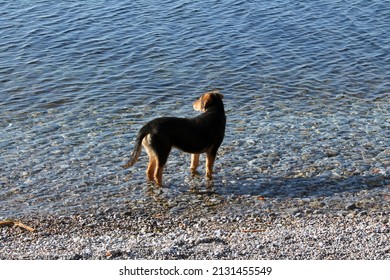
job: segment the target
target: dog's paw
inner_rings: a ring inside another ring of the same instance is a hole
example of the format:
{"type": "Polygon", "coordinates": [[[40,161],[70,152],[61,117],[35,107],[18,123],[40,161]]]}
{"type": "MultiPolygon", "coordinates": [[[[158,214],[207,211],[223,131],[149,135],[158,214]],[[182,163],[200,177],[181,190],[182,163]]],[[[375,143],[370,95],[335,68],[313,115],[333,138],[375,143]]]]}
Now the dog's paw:
{"type": "Polygon", "coordinates": [[[193,169],[191,169],[191,176],[196,177],[200,176],[200,174],[197,170],[193,169]]]}

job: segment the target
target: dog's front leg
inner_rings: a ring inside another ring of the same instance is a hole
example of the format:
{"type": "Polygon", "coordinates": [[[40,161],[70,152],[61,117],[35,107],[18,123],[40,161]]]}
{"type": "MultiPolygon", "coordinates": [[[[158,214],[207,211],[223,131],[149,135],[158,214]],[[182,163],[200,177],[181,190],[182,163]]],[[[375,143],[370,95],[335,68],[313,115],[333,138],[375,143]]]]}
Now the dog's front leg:
{"type": "Polygon", "coordinates": [[[191,157],[191,164],[190,169],[192,174],[196,175],[198,174],[197,170],[199,163],[199,156],[201,155],[197,154],[192,154],[191,157]]]}
{"type": "Polygon", "coordinates": [[[213,167],[215,160],[216,156],[216,152],[212,151],[208,151],[206,154],[206,177],[210,180],[212,180],[213,167]]]}

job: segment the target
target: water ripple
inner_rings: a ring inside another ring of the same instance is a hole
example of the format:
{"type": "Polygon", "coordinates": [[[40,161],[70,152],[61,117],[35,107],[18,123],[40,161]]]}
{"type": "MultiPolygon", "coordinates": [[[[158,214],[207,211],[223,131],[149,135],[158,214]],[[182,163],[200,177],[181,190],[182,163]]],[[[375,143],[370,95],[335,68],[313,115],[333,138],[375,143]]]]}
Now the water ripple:
{"type": "MultiPolygon", "coordinates": [[[[323,195],[327,189],[336,187],[353,189],[354,176],[369,176],[374,171],[389,177],[389,136],[390,24],[389,1],[337,1],[307,2],[282,0],[261,2],[251,1],[112,1],[108,6],[106,1],[4,1],[0,2],[0,126],[2,130],[0,141],[0,217],[33,212],[70,212],[114,203],[125,204],[129,200],[145,199],[147,186],[144,182],[145,154],[132,170],[124,172],[119,167],[129,154],[136,132],[145,121],[162,115],[195,116],[190,104],[196,96],[208,89],[223,88],[228,118],[227,133],[216,168],[218,172],[216,190],[220,194],[302,195],[300,184],[306,186],[305,192],[311,195],[323,195]],[[332,182],[337,176],[346,177],[344,181],[319,187],[326,180],[332,182]],[[299,180],[291,181],[297,175],[299,180]]],[[[167,168],[168,196],[186,195],[187,184],[198,184],[187,179],[188,156],[174,152],[167,168]]]]}

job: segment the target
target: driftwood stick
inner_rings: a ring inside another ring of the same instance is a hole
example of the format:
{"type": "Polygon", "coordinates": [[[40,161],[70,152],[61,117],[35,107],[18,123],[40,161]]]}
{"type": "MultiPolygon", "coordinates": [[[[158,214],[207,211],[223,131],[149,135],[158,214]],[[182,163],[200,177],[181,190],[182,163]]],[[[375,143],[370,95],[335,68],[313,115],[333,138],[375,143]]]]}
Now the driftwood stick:
{"type": "Polygon", "coordinates": [[[17,226],[25,229],[31,232],[33,232],[36,230],[18,221],[13,221],[9,220],[11,221],[0,221],[0,226],[17,226]]]}
{"type": "Polygon", "coordinates": [[[10,225],[10,226],[14,225],[14,222],[12,221],[0,221],[0,226],[6,226],[10,225]]]}

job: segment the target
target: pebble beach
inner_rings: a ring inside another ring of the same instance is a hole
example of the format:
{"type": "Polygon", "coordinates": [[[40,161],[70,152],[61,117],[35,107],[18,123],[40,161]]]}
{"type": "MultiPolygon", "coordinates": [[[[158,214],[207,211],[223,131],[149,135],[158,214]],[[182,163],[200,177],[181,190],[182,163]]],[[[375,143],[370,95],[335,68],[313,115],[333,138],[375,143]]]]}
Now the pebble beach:
{"type": "Polygon", "coordinates": [[[338,260],[352,259],[367,260],[390,260],[390,216],[389,189],[377,192],[377,201],[364,201],[365,191],[353,195],[356,203],[344,204],[346,197],[334,201],[314,200],[267,201],[264,197],[245,196],[221,200],[215,197],[210,201],[209,196],[199,195],[199,205],[187,205],[179,215],[173,207],[167,208],[157,202],[152,205],[135,206],[131,212],[118,211],[114,208],[107,208],[98,213],[86,215],[31,217],[19,219],[22,223],[34,229],[33,233],[19,226],[0,226],[0,259],[30,259],[43,260],[60,259],[64,260],[87,259],[97,260],[116,259],[157,259],[161,260],[206,259],[257,259],[296,260],[323,259],[338,260]]]}

